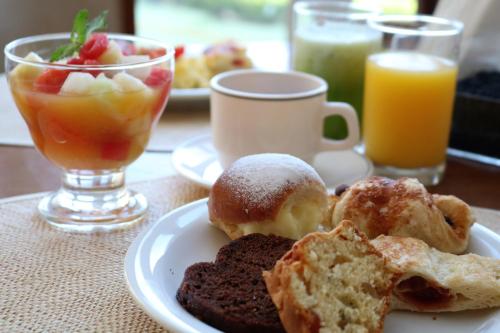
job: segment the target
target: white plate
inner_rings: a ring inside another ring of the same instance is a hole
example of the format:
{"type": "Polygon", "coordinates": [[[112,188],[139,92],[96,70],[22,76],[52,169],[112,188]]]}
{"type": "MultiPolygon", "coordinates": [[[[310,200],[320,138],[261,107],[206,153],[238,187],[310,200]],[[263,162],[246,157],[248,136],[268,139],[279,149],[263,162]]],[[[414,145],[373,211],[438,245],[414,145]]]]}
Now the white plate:
{"type": "Polygon", "coordinates": [[[183,101],[189,101],[208,100],[210,93],[209,88],[202,88],[182,89],[178,89],[172,88],[171,93],[169,99],[174,102],[183,101]]]}
{"type": "MultiPolygon", "coordinates": [[[[207,135],[194,138],[178,146],[174,151],[172,155],[172,162],[175,168],[180,174],[206,188],[210,188],[223,171],[223,169],[217,159],[216,153],[210,136],[207,135]]],[[[325,182],[328,189],[333,190],[337,185],[344,184],[350,185],[356,181],[367,177],[373,175],[373,167],[372,163],[360,155],[351,150],[344,151],[334,151],[318,154],[313,164],[313,166],[325,182]]]]}
{"type": "MultiPolygon", "coordinates": [[[[167,214],[138,236],[129,248],[125,261],[125,273],[129,289],[136,300],[148,314],[172,332],[196,332],[213,333],[219,331],[201,321],[187,312],[180,306],[175,297],[177,289],[182,281],[185,269],[196,262],[213,261],[218,250],[229,241],[225,234],[208,223],[207,199],[203,199],[179,208],[167,214]]],[[[500,333],[500,309],[484,310],[442,314],[415,313],[399,311],[390,313],[386,319],[384,332],[389,333],[403,332],[408,333],[464,333],[500,333]]],[[[500,258],[500,236],[481,225],[475,224],[472,229],[469,251],[486,256],[500,258]]]]}
{"type": "MultiPolygon", "coordinates": [[[[247,49],[247,54],[256,68],[280,71],[288,69],[288,48],[286,43],[282,42],[247,42],[249,43],[244,43],[247,49]]],[[[210,93],[209,88],[194,88],[190,89],[171,89],[170,100],[172,102],[196,101],[208,100],[210,93]]],[[[189,44],[185,46],[185,54],[189,56],[195,56],[200,55],[207,46],[207,44],[189,44]]]]}
{"type": "MultiPolygon", "coordinates": [[[[178,89],[172,88],[169,99],[171,102],[184,101],[190,101],[207,100],[209,97],[209,88],[200,88],[182,89],[178,89]]],[[[185,51],[184,51],[187,56],[193,57],[198,56],[202,54],[207,45],[203,44],[190,44],[185,46],[185,51]]]]}

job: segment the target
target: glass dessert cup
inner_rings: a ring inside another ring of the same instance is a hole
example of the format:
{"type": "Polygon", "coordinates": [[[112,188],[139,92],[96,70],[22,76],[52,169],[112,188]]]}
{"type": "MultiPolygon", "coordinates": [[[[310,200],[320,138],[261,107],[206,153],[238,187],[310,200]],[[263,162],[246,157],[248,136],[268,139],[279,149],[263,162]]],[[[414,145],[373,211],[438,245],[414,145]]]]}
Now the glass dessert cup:
{"type": "Polygon", "coordinates": [[[147,144],[151,133],[167,103],[173,77],[174,50],[160,42],[119,34],[107,34],[109,45],[93,64],[69,64],[65,62],[50,63],[46,60],[57,47],[68,42],[69,34],[51,34],[22,38],[11,42],[5,48],[7,75],[10,89],[16,104],[30,131],[31,136],[37,149],[50,161],[63,170],[62,186],[59,190],[44,197],[38,206],[39,213],[52,225],[69,231],[84,232],[107,231],[125,227],[141,220],[147,211],[147,202],[144,196],[125,187],[125,168],[142,154],[147,144]],[[151,57],[135,54],[136,50],[162,50],[151,57]],[[127,53],[133,49],[134,55],[127,53]]]}

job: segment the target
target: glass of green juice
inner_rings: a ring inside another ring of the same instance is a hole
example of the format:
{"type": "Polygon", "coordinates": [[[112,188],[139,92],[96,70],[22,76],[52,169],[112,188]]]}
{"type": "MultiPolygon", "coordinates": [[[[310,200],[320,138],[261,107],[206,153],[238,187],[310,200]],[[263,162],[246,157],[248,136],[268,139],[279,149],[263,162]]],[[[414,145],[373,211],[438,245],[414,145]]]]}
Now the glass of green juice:
{"type": "MultiPolygon", "coordinates": [[[[356,110],[359,122],[362,127],[363,93],[366,56],[379,51],[382,47],[382,34],[368,27],[366,23],[369,18],[380,14],[375,8],[359,6],[350,2],[334,1],[299,1],[294,4],[293,38],[292,49],[292,63],[293,69],[319,76],[326,80],[329,87],[327,96],[329,101],[339,101],[349,103],[356,110]]],[[[327,118],[324,124],[324,136],[335,139],[344,139],[347,135],[347,127],[343,118],[332,116],[327,118]]]]}

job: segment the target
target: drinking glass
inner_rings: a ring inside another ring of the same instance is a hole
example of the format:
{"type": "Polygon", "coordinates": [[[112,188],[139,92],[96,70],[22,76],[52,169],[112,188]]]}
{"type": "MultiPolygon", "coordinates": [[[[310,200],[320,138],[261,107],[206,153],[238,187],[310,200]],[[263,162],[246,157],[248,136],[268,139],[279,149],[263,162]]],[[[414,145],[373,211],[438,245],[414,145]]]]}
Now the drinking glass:
{"type": "Polygon", "coordinates": [[[459,22],[431,16],[401,16],[384,15],[368,20],[368,25],[384,35],[384,51],[369,56],[366,63],[363,136],[366,156],[374,162],[377,174],[393,177],[405,176],[418,178],[423,184],[430,185],[437,184],[442,178],[445,168],[446,153],[451,123],[458,66],[459,49],[463,24],[459,22]]]}
{"type": "MultiPolygon", "coordinates": [[[[329,101],[340,101],[345,102],[353,106],[357,113],[359,122],[362,127],[362,114],[364,75],[365,63],[367,55],[379,51],[381,47],[381,33],[369,28],[366,24],[366,20],[378,13],[377,9],[357,5],[350,2],[332,1],[300,1],[294,4],[294,16],[292,62],[294,69],[319,76],[326,80],[329,85],[327,97],[329,101]]],[[[336,115],[327,118],[324,124],[324,132],[325,136],[336,139],[341,139],[347,137],[347,127],[344,120],[336,115]]]]}
{"type": "Polygon", "coordinates": [[[111,47],[101,56],[112,62],[117,49],[155,51],[157,57],[132,56],[126,58],[128,63],[117,63],[106,65],[69,64],[45,61],[57,47],[69,42],[70,34],[48,34],[23,38],[10,42],[5,48],[6,59],[5,64],[10,89],[16,104],[29,129],[35,145],[44,156],[63,171],[62,186],[59,190],[44,197],[38,206],[39,213],[52,225],[70,231],[84,232],[105,231],[126,227],[141,220],[147,209],[147,202],[144,196],[125,187],[125,168],[142,154],[148,142],[152,129],[157,122],[166,104],[173,79],[174,49],[159,42],[122,34],[107,34],[114,51],[111,47]]]}

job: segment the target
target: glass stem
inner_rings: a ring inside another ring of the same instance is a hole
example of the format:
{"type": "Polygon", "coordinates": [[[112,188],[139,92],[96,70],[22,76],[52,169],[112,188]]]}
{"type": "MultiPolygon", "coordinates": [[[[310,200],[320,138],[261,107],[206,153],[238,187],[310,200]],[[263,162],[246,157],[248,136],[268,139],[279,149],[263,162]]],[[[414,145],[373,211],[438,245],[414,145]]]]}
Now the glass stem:
{"type": "Polygon", "coordinates": [[[125,188],[125,174],[124,169],[116,169],[114,170],[102,170],[98,171],[76,170],[64,170],[62,179],[64,188],[69,191],[93,191],[91,192],[100,191],[107,191],[112,190],[114,191],[125,188]]]}
{"type": "Polygon", "coordinates": [[[102,212],[106,211],[110,212],[122,209],[129,203],[130,197],[130,193],[125,186],[125,174],[124,169],[116,169],[112,170],[64,170],[63,177],[63,185],[60,191],[61,195],[69,200],[65,201],[72,206],[76,211],[88,210],[87,206],[92,205],[93,208],[102,212]]]}

